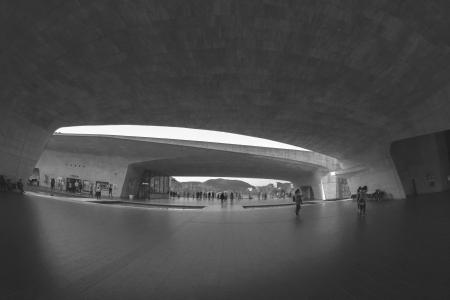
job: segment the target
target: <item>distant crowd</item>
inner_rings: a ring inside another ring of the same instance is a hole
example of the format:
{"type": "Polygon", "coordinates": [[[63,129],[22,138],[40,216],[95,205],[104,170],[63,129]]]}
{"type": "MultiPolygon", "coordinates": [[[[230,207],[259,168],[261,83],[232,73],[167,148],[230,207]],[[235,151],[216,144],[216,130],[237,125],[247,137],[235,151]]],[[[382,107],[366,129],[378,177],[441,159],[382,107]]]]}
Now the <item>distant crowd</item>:
{"type": "MultiPolygon", "coordinates": [[[[214,200],[216,199],[224,201],[231,200],[231,201],[236,200],[241,200],[245,198],[251,199],[255,198],[259,200],[268,200],[271,196],[266,193],[250,193],[244,194],[240,192],[230,191],[217,192],[213,191],[208,192],[204,191],[182,191],[180,192],[172,191],[169,194],[172,199],[179,198],[183,198],[201,200],[214,200]]],[[[281,196],[281,198],[290,197],[292,196],[292,193],[286,193],[281,196]]],[[[274,197],[279,198],[279,197],[271,195],[274,197]]]]}
{"type": "Polygon", "coordinates": [[[180,197],[191,199],[189,198],[200,200],[212,200],[216,199],[225,200],[231,199],[229,200],[241,200],[243,199],[243,195],[241,193],[237,192],[204,192],[200,191],[194,192],[185,191],[183,192],[179,192],[171,191],[170,193],[170,197],[173,198],[182,198],[180,197]]]}

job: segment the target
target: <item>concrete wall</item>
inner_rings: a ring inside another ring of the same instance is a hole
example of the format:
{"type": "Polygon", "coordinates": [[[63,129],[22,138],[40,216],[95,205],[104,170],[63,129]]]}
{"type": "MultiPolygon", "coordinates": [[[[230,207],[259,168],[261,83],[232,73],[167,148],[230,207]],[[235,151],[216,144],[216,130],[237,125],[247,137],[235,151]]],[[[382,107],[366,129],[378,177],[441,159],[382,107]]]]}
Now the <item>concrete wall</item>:
{"type": "Polygon", "coordinates": [[[123,187],[121,193],[121,197],[125,198],[129,195],[136,195],[138,194],[139,186],[143,172],[144,172],[145,168],[135,164],[131,164],[127,166],[126,175],[123,182],[123,187]]]}
{"type": "Polygon", "coordinates": [[[19,178],[26,180],[32,173],[33,169],[43,150],[48,139],[52,135],[48,131],[37,126],[25,119],[17,115],[5,113],[1,110],[0,123],[0,174],[5,176],[15,182],[19,178]]]}
{"type": "Polygon", "coordinates": [[[328,174],[327,176],[322,177],[321,182],[325,199],[336,199],[337,197],[337,178],[336,176],[332,176],[328,174]]]}
{"type": "Polygon", "coordinates": [[[46,150],[43,153],[36,166],[40,171],[40,184],[44,186],[49,186],[50,182],[44,182],[45,175],[49,178],[64,177],[74,177],[93,182],[100,181],[112,183],[114,187],[113,192],[114,197],[122,194],[122,186],[125,178],[128,162],[122,158],[118,157],[96,156],[88,154],[64,153],[46,150]]]}
{"type": "Polygon", "coordinates": [[[309,174],[297,177],[289,180],[294,184],[294,189],[301,187],[308,186],[310,186],[313,192],[315,201],[316,200],[323,200],[328,199],[325,194],[322,187],[321,180],[326,174],[322,172],[313,172],[309,174]]]}
{"type": "Polygon", "coordinates": [[[385,192],[387,198],[394,199],[400,199],[405,198],[405,194],[393,160],[389,151],[389,145],[382,144],[376,147],[367,147],[366,151],[362,152],[360,156],[355,156],[350,160],[342,160],[342,171],[337,173],[343,178],[347,178],[351,194],[355,194],[359,186],[368,186],[368,193],[373,193],[377,188],[385,192]]]}
{"type": "MultiPolygon", "coordinates": [[[[185,175],[197,175],[198,170],[195,166],[201,167],[206,156],[198,156],[195,161],[186,151],[198,148],[186,148],[180,147],[178,151],[160,151],[152,152],[158,143],[152,143],[141,141],[133,142],[129,145],[123,146],[124,140],[112,138],[92,138],[80,137],[66,137],[64,151],[46,150],[37,166],[41,168],[41,178],[46,175],[67,177],[73,174],[88,180],[98,180],[112,182],[118,186],[117,194],[124,196],[131,194],[136,194],[136,183],[132,183],[140,174],[132,174],[133,172],[131,164],[146,160],[153,163],[156,158],[160,159],[162,154],[172,158],[171,164],[177,164],[184,159],[191,163],[188,168],[190,173],[185,175]],[[105,148],[94,155],[83,154],[82,144],[89,145],[84,151],[92,151],[91,147],[97,149],[96,141],[105,148]],[[78,165],[80,161],[89,166],[86,170],[70,167],[71,162],[78,165]],[[110,148],[124,148],[124,151],[115,151],[113,155],[106,155],[110,148]],[[143,147],[148,147],[136,154],[131,150],[143,147]],[[103,145],[105,139],[112,142],[108,148],[103,145]],[[68,152],[72,147],[81,154],[76,154],[68,152]],[[52,170],[49,166],[55,164],[56,169],[52,170]],[[126,192],[121,188],[124,181],[126,192]],[[120,174],[115,177],[110,176],[115,173],[120,174]],[[72,143],[73,147],[67,146],[72,143]]],[[[355,193],[358,186],[368,186],[370,193],[378,189],[385,191],[390,198],[404,198],[403,189],[389,152],[383,147],[375,149],[370,148],[363,155],[341,163],[339,176],[347,178],[351,193],[355,193]]],[[[337,187],[336,178],[331,177],[323,170],[303,173],[299,171],[290,172],[296,176],[286,178],[278,178],[291,181],[298,186],[311,186],[316,199],[333,199],[337,197],[337,187]]],[[[259,163],[258,168],[253,168],[251,163],[244,168],[239,164],[240,172],[252,170],[247,176],[252,178],[251,174],[268,175],[273,170],[263,166],[271,160],[259,163]]],[[[165,173],[173,175],[181,175],[173,170],[165,173]]],[[[227,152],[217,152],[219,158],[227,152]]],[[[240,149],[244,151],[246,147],[236,147],[236,151],[240,149]]],[[[168,167],[166,160],[161,167],[168,167]]],[[[292,159],[292,155],[287,156],[288,161],[292,159]]],[[[152,170],[152,163],[146,167],[152,170]]],[[[215,151],[209,148],[203,151],[215,151]]],[[[56,136],[54,138],[59,139],[63,136],[56,136]]],[[[305,154],[301,151],[303,160],[305,154]]],[[[266,153],[260,157],[267,157],[266,153]]],[[[279,152],[272,155],[279,156],[279,152]]],[[[311,159],[316,162],[320,159],[311,159]]],[[[215,170],[223,170],[219,167],[215,170]]],[[[143,169],[138,172],[143,173],[143,169]]],[[[210,166],[207,170],[211,170],[210,166]]]]}
{"type": "Polygon", "coordinates": [[[403,186],[407,195],[424,194],[444,191],[450,189],[448,178],[449,174],[449,147],[447,141],[447,136],[448,132],[442,132],[420,136],[399,141],[392,144],[391,152],[403,186]]]}

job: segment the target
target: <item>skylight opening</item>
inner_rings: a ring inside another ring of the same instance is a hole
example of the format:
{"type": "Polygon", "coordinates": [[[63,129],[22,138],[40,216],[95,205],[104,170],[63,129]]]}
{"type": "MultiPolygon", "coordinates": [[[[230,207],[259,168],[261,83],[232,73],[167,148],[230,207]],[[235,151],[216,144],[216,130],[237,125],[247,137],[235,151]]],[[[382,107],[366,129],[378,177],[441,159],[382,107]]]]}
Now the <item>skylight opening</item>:
{"type": "Polygon", "coordinates": [[[290,183],[290,181],[274,179],[256,178],[251,178],[229,177],[211,177],[189,176],[173,176],[173,178],[177,180],[179,182],[199,182],[203,183],[211,179],[219,179],[234,180],[238,180],[243,181],[251,185],[256,187],[261,186],[266,186],[270,184],[277,186],[277,183],[290,183]]]}
{"type": "Polygon", "coordinates": [[[176,127],[158,126],[128,125],[102,125],[100,126],[85,126],[63,127],[56,130],[55,134],[81,134],[102,135],[125,136],[142,137],[166,139],[171,139],[195,141],[252,146],[293,150],[304,151],[310,151],[300,147],[266,139],[237,134],[217,131],[176,127]]]}

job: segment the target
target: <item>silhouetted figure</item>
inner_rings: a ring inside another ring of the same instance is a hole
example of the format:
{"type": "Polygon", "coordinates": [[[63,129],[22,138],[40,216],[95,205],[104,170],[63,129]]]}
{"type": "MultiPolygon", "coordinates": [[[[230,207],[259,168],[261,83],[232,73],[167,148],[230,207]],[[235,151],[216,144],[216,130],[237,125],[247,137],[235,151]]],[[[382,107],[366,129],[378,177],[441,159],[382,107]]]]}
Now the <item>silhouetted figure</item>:
{"type": "Polygon", "coordinates": [[[299,213],[299,212],[301,208],[301,204],[303,203],[302,198],[302,193],[300,189],[297,189],[295,192],[294,196],[294,200],[296,204],[296,208],[295,212],[298,217],[299,213]]]}
{"type": "Polygon", "coordinates": [[[112,192],[113,188],[112,184],[110,184],[108,190],[108,194],[110,199],[114,198],[113,197],[112,192]]]}
{"type": "Polygon", "coordinates": [[[24,189],[22,179],[19,179],[17,183],[17,187],[21,193],[22,194],[24,194],[24,189]]]}
{"type": "Polygon", "coordinates": [[[53,197],[53,193],[55,188],[55,180],[53,177],[51,180],[50,186],[51,184],[51,194],[53,197]]]}
{"type": "Polygon", "coordinates": [[[356,199],[357,205],[357,209],[359,213],[360,210],[360,204],[361,192],[362,188],[360,185],[357,190],[356,199]]]}
{"type": "Polygon", "coordinates": [[[93,184],[90,184],[90,191],[89,192],[90,198],[93,198],[94,197],[94,193],[93,189],[94,191],[93,184]]]}
{"type": "Polygon", "coordinates": [[[377,202],[381,200],[383,196],[383,192],[381,190],[377,189],[376,190],[374,194],[375,199],[377,202]]]}
{"type": "Polygon", "coordinates": [[[100,185],[97,185],[96,188],[96,199],[99,200],[101,199],[101,189],[100,185]]]}
{"type": "Polygon", "coordinates": [[[359,205],[359,213],[365,215],[366,213],[366,204],[367,190],[368,190],[367,186],[364,186],[361,190],[360,194],[359,205]]]}
{"type": "Polygon", "coordinates": [[[223,193],[221,193],[220,196],[221,203],[223,204],[223,203],[225,199],[225,194],[223,193]]]}

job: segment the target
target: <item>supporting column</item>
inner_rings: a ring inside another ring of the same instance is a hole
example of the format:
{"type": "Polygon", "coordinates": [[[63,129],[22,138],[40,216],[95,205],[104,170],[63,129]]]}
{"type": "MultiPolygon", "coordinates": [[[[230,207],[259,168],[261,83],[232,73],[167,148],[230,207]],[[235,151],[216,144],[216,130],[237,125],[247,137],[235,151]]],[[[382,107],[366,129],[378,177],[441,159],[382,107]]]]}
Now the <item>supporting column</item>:
{"type": "Polygon", "coordinates": [[[325,196],[321,181],[322,177],[326,175],[326,172],[322,171],[318,171],[314,172],[309,174],[310,175],[300,177],[290,181],[294,184],[294,188],[298,188],[302,186],[311,186],[314,196],[314,200],[325,200],[325,196]]]}

